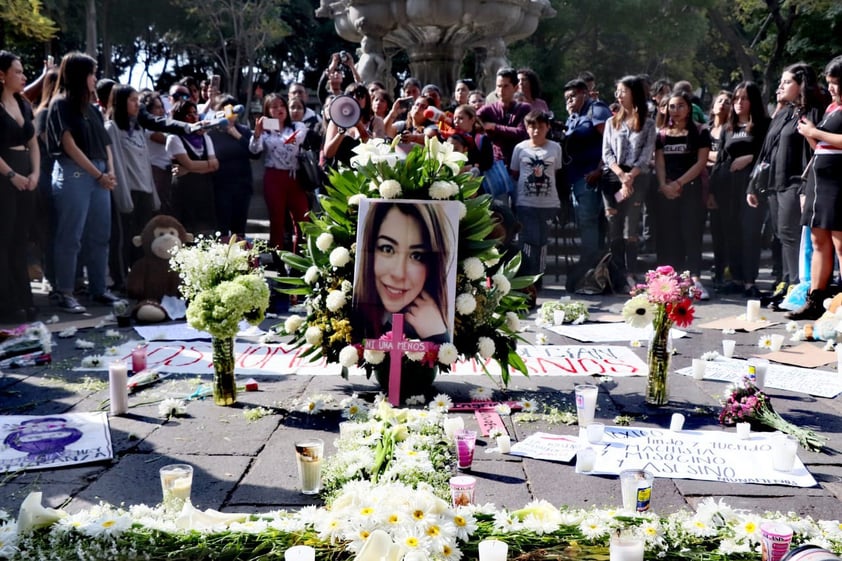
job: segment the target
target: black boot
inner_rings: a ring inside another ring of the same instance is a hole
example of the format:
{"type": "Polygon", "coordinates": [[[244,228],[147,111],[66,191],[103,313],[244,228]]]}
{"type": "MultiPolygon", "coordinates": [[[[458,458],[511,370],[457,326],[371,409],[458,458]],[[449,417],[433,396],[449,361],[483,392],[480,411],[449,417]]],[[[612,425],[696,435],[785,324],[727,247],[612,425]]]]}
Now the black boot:
{"type": "Polygon", "coordinates": [[[812,291],[808,294],[806,303],[802,307],[797,310],[792,311],[785,314],[786,318],[792,320],[815,320],[820,318],[825,312],[824,305],[826,290],[817,289],[812,291]]]}

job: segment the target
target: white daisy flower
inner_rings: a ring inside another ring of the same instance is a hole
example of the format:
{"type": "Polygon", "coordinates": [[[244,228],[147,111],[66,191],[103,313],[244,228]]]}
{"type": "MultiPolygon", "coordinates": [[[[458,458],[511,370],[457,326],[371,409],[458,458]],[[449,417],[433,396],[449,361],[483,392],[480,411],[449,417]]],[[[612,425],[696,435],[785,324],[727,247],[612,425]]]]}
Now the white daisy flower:
{"type": "Polygon", "coordinates": [[[657,306],[649,301],[645,294],[640,294],[632,298],[625,303],[622,309],[622,315],[626,323],[636,328],[644,328],[648,326],[652,323],[657,306]]]}
{"type": "Polygon", "coordinates": [[[446,394],[442,393],[435,396],[429,404],[428,408],[433,411],[446,412],[453,406],[453,400],[446,394]]]}
{"type": "Polygon", "coordinates": [[[486,387],[479,386],[472,388],[469,392],[469,396],[472,401],[488,401],[492,399],[492,390],[486,387]]]}
{"type": "Polygon", "coordinates": [[[793,333],[797,331],[799,327],[797,321],[791,320],[786,324],[785,328],[788,333],[793,333]]]}
{"type": "Polygon", "coordinates": [[[317,237],[316,242],[316,246],[319,250],[323,252],[327,252],[332,246],[334,242],[334,236],[327,232],[323,232],[317,237]]]}
{"type": "Polygon", "coordinates": [[[511,412],[511,408],[508,404],[502,403],[495,405],[495,412],[500,415],[510,415],[512,411],[511,412]]]}
{"type": "Polygon", "coordinates": [[[186,411],[186,403],[184,400],[176,398],[165,398],[158,406],[158,415],[162,418],[167,419],[184,415],[186,411]]]}
{"type": "Polygon", "coordinates": [[[546,345],[548,344],[548,340],[547,336],[543,333],[540,333],[536,334],[536,341],[535,341],[537,345],[546,345]]]}
{"type": "Polygon", "coordinates": [[[538,407],[536,403],[529,399],[525,399],[518,402],[518,403],[522,412],[527,413],[532,413],[536,412],[538,407]]]}
{"type": "Polygon", "coordinates": [[[758,347],[767,350],[771,349],[772,343],[771,336],[767,335],[764,335],[759,338],[758,343],[758,347]]]}
{"type": "Polygon", "coordinates": [[[311,415],[316,414],[322,411],[325,406],[325,402],[321,397],[317,396],[313,396],[304,401],[301,407],[301,411],[307,413],[311,415]]]}

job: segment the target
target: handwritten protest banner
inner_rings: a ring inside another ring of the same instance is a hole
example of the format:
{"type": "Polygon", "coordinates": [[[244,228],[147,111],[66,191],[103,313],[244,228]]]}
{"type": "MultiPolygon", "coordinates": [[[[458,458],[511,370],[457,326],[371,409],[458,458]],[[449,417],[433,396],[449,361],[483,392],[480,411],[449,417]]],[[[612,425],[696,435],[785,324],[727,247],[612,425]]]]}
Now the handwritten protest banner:
{"type": "MultiPolygon", "coordinates": [[[[576,325],[566,324],[557,326],[549,325],[543,326],[548,330],[558,334],[581,342],[600,343],[623,341],[647,341],[651,337],[652,327],[636,328],[624,323],[597,323],[590,322],[576,325]]],[[[686,337],[686,332],[673,328],[670,332],[671,338],[676,339],[686,337]]]]}
{"type": "MultiPolygon", "coordinates": [[[[779,389],[821,397],[833,398],[842,392],[842,379],[837,372],[824,371],[774,363],[770,363],[767,369],[765,387],[779,389]]],[[[738,383],[748,372],[748,360],[720,358],[714,361],[706,361],[704,379],[722,381],[732,383],[738,383]]],[[[676,370],[677,373],[688,376],[692,376],[692,366],[676,370]]]]}
{"type": "MultiPolygon", "coordinates": [[[[615,377],[647,375],[647,366],[630,348],[619,346],[548,346],[520,346],[517,351],[526,363],[530,376],[579,376],[602,375],[615,377]]],[[[235,343],[235,360],[236,372],[241,375],[338,375],[341,369],[338,364],[329,364],[322,360],[312,363],[304,356],[305,348],[296,349],[290,344],[267,344],[239,342],[235,343]]],[[[146,343],[148,367],[172,373],[209,374],[213,372],[211,342],[200,341],[151,341],[146,343]]],[[[473,360],[456,362],[449,374],[459,376],[484,375],[483,366],[493,375],[499,375],[500,371],[496,362],[489,360],[483,363],[473,360]]],[[[138,345],[135,341],[125,343],[118,347],[112,357],[108,357],[98,366],[82,368],[76,370],[107,370],[108,360],[124,359],[130,362],[131,352],[138,345]]],[[[362,368],[351,368],[348,375],[366,375],[362,368]]],[[[513,376],[520,374],[512,369],[513,376]]]]}
{"type": "Polygon", "coordinates": [[[113,453],[107,417],[104,412],[98,413],[73,413],[44,416],[0,416],[0,442],[5,443],[0,449],[0,473],[39,469],[82,464],[107,460],[113,458],[113,453]]]}
{"type": "Polygon", "coordinates": [[[510,454],[514,455],[552,461],[565,462],[571,461],[575,455],[578,448],[578,440],[574,437],[540,432],[536,432],[529,436],[523,440],[512,445],[510,454]]]}
{"type": "Polygon", "coordinates": [[[606,427],[603,443],[592,445],[597,451],[597,459],[593,474],[617,474],[626,469],[642,469],[652,472],[655,477],[715,481],[730,483],[747,483],[804,487],[816,486],[817,482],[797,458],[792,472],[775,471],[772,466],[770,433],[753,433],[749,440],[739,440],[734,432],[710,431],[671,431],[664,429],[657,429],[622,427],[606,427]]]}

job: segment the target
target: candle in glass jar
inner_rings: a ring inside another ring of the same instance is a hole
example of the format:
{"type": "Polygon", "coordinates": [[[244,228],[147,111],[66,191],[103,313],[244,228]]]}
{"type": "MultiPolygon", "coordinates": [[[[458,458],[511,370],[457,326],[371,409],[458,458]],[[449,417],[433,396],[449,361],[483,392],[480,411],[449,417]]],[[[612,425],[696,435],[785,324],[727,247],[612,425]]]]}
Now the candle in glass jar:
{"type": "Polygon", "coordinates": [[[132,371],[136,374],[146,369],[147,363],[147,354],[145,346],[139,345],[131,351],[132,371]]]}
{"type": "Polygon", "coordinates": [[[643,561],[644,557],[644,545],[643,540],[626,537],[616,537],[611,539],[610,544],[609,557],[609,561],[643,561]]]}

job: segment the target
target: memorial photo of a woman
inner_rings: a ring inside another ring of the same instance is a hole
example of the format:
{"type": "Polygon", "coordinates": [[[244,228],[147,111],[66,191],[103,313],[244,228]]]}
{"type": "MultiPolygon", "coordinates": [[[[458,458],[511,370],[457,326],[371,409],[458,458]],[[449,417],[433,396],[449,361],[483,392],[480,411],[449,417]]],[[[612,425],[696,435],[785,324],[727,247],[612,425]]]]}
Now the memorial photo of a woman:
{"type": "Polygon", "coordinates": [[[404,313],[404,336],[436,343],[451,342],[454,319],[456,244],[458,225],[458,205],[448,201],[433,202],[366,200],[361,202],[357,244],[357,256],[353,296],[354,328],[363,338],[377,338],[391,329],[392,313],[404,313]]]}

